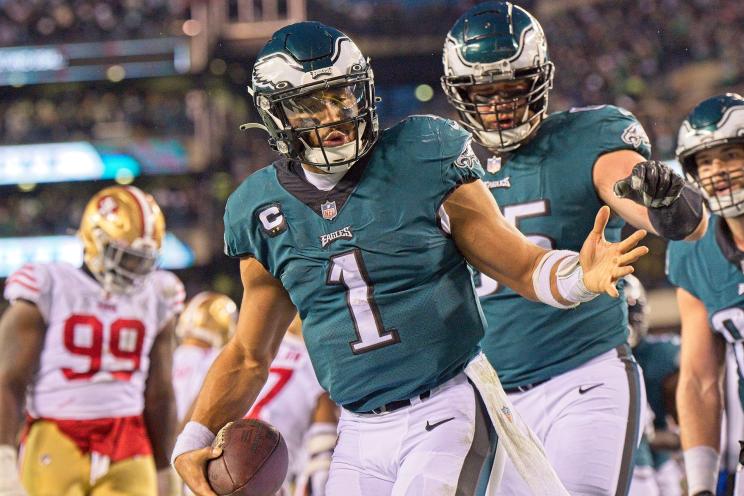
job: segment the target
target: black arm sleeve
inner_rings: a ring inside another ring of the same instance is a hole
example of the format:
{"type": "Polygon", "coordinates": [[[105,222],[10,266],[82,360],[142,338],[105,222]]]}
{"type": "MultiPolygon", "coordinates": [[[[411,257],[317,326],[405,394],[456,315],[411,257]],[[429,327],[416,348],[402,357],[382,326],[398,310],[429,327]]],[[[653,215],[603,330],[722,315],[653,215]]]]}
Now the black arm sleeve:
{"type": "Polygon", "coordinates": [[[648,209],[650,222],[660,236],[672,240],[683,240],[695,230],[701,221],[704,212],[703,205],[703,198],[699,191],[687,184],[685,184],[678,199],[667,207],[653,208],[648,209]]]}

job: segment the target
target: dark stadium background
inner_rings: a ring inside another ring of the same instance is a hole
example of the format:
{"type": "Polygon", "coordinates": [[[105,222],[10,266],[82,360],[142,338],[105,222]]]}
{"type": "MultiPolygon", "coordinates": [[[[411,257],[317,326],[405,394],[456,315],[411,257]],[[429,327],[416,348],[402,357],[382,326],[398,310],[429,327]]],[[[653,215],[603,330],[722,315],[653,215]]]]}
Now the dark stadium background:
{"type": "MultiPolygon", "coordinates": [[[[169,259],[191,295],[208,287],[240,297],[237,263],[222,254],[222,213],[226,197],[243,178],[272,160],[273,154],[260,131],[239,132],[239,124],[257,119],[245,90],[256,53],[272,32],[287,23],[305,19],[320,20],[349,34],[372,60],[384,127],[413,112],[453,116],[439,85],[442,43],[449,27],[474,1],[392,0],[0,0],[0,279],[24,262],[79,256],[70,241],[86,201],[97,190],[115,181],[134,184],[152,193],[164,209],[171,238],[169,259]],[[103,162],[91,175],[83,176],[86,161],[103,162]]],[[[517,2],[535,14],[546,32],[556,73],[550,111],[595,104],[615,104],[635,112],[652,139],[655,159],[673,159],[676,131],[684,115],[702,98],[726,91],[744,92],[744,2],[738,0],[536,0],[517,2]]],[[[653,252],[637,265],[637,273],[651,290],[652,324],[657,328],[673,329],[678,319],[671,291],[664,279],[664,242],[652,237],[647,242],[653,252]]]]}

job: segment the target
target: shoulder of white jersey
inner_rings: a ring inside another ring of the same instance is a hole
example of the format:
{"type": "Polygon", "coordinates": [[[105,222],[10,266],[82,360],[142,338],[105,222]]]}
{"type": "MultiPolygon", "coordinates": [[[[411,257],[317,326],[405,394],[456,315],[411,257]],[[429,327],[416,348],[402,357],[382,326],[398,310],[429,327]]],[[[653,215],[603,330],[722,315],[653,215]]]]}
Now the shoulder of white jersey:
{"type": "Polygon", "coordinates": [[[185,289],[183,284],[177,276],[171,272],[163,270],[156,270],[147,277],[145,284],[152,288],[158,301],[159,315],[159,325],[162,326],[172,318],[180,314],[183,309],[186,295],[185,289]]]}
{"type": "Polygon", "coordinates": [[[5,299],[11,302],[20,299],[36,302],[39,296],[50,289],[50,280],[48,270],[48,264],[38,263],[29,263],[22,266],[10,274],[5,282],[4,291],[4,295],[5,299]]]}
{"type": "Polygon", "coordinates": [[[24,300],[35,304],[45,320],[48,321],[51,313],[52,295],[56,281],[64,283],[66,288],[71,287],[79,276],[81,270],[65,262],[48,262],[44,263],[26,263],[9,275],[5,282],[3,297],[11,303],[20,300],[24,300]]]}

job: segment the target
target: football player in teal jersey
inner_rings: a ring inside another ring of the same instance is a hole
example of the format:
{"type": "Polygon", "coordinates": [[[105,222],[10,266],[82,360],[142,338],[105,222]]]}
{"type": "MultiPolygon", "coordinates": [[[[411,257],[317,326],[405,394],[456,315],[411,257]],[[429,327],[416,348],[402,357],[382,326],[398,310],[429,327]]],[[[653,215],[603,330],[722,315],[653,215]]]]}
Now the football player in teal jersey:
{"type": "MultiPolygon", "coordinates": [[[[172,458],[181,476],[198,494],[213,495],[204,479],[204,464],[220,450],[208,448],[220,427],[243,414],[260,390],[276,347],[297,310],[302,318],[305,342],[320,383],[343,409],[327,487],[328,495],[473,495],[482,472],[488,477],[492,465],[485,461],[496,445],[492,427],[499,426],[499,442],[518,456],[524,445],[510,442],[519,419],[510,407],[491,367],[477,349],[485,328],[467,262],[528,298],[569,308],[605,292],[618,297],[615,281],[633,270],[629,265],[648,250],[635,245],[645,232],[639,231],[620,243],[609,243],[602,237],[610,209],[601,209],[580,253],[543,249],[529,242],[501,216],[495,202],[480,178],[484,172],[470,147],[470,135],[452,121],[428,116],[409,117],[390,129],[378,132],[372,70],[354,43],[343,33],[319,23],[302,21],[279,30],[259,54],[253,70],[251,95],[281,159],[248,177],[228,199],[225,216],[226,254],[239,258],[244,292],[236,333],[209,370],[190,421],[178,439],[172,458]]],[[[567,494],[547,462],[543,465],[525,456],[525,474],[548,495],[567,494]]]]}
{"type": "Polygon", "coordinates": [[[667,273],[670,281],[676,288],[682,326],[680,377],[677,396],[681,438],[690,495],[714,494],[719,462],[722,398],[720,383],[724,368],[726,342],[733,347],[739,368],[739,396],[744,398],[741,376],[744,371],[744,247],[744,98],[736,94],[725,94],[706,99],[693,109],[681,126],[678,137],[677,156],[688,178],[705,196],[712,214],[707,232],[701,240],[691,244],[670,243],[667,253],[667,273]]]}
{"type": "MultiPolygon", "coordinates": [[[[698,239],[708,225],[701,195],[661,162],[650,161],[650,143],[641,125],[630,112],[614,106],[601,105],[548,114],[548,98],[554,71],[543,30],[532,14],[508,1],[478,3],[457,20],[445,40],[443,88],[465,127],[480,146],[475,149],[487,168],[483,179],[508,220],[529,239],[547,249],[578,249],[584,236],[592,229],[594,211],[606,204],[615,212],[608,225],[607,238],[617,240],[625,222],[671,239],[698,239]]],[[[483,274],[475,276],[488,327],[482,346],[515,406],[545,445],[547,454],[570,493],[586,495],[625,494],[630,480],[634,450],[638,441],[640,412],[644,405],[640,375],[627,343],[627,318],[624,300],[602,296],[568,313],[534,303],[483,274]]],[[[500,494],[523,494],[528,491],[508,461],[500,489],[500,494]]]]}
{"type": "Polygon", "coordinates": [[[635,467],[629,495],[650,496],[655,493],[664,496],[681,496],[681,484],[682,474],[676,461],[671,456],[672,452],[680,449],[679,435],[670,429],[668,418],[676,419],[675,392],[679,374],[679,336],[671,334],[648,335],[649,310],[645,289],[640,281],[634,275],[629,275],[624,278],[625,282],[625,294],[628,307],[629,340],[633,353],[642,369],[649,409],[647,411],[646,429],[636,457],[635,467]]]}

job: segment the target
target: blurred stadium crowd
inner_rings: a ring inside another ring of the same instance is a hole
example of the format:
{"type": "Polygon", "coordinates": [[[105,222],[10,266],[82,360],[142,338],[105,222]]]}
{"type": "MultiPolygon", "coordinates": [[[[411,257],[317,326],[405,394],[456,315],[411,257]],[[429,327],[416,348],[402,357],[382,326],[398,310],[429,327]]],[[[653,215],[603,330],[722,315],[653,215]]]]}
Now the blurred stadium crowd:
{"type": "Polygon", "coordinates": [[[38,45],[64,42],[110,40],[156,37],[179,32],[181,24],[176,21],[187,18],[189,2],[185,0],[128,0],[118,1],[96,0],[8,0],[0,3],[0,46],[38,45]]]}
{"type": "MultiPolygon", "coordinates": [[[[167,221],[174,227],[195,227],[209,232],[210,255],[199,262],[213,268],[207,274],[229,274],[233,266],[221,256],[221,213],[227,193],[247,174],[271,161],[273,155],[261,133],[239,133],[238,125],[253,119],[245,89],[255,49],[225,50],[217,34],[204,69],[188,75],[160,78],[0,87],[0,145],[76,141],[119,143],[129,140],[161,138],[182,140],[189,153],[189,170],[173,176],[142,176],[136,184],[152,191],[166,210],[167,221]]],[[[684,114],[701,98],[744,83],[744,38],[739,34],[744,23],[744,3],[737,0],[580,0],[561,2],[531,0],[518,3],[536,13],[545,29],[556,74],[550,111],[609,102],[633,111],[651,136],[655,158],[666,159],[673,157],[677,128],[684,114]],[[694,92],[688,83],[695,80],[694,92]]],[[[0,0],[0,48],[76,42],[182,36],[192,7],[187,0],[0,0]]],[[[452,21],[476,2],[447,0],[312,0],[306,3],[308,17],[332,24],[363,40],[398,39],[394,53],[372,54],[373,60],[393,66],[397,58],[406,61],[408,47],[418,46],[433,67],[439,67],[442,40],[452,21]]],[[[13,186],[0,186],[0,232],[1,236],[61,233],[75,228],[83,202],[97,186],[75,185],[82,192],[71,200],[52,185],[21,190],[13,186]]],[[[407,113],[430,113],[452,116],[434,72],[423,75],[433,95],[426,99],[416,99],[410,73],[376,67],[383,125],[388,126],[407,113]]],[[[663,286],[663,242],[652,239],[653,254],[638,270],[648,287],[663,286]]],[[[235,10],[237,1],[227,1],[227,11],[235,10]]]]}

